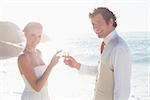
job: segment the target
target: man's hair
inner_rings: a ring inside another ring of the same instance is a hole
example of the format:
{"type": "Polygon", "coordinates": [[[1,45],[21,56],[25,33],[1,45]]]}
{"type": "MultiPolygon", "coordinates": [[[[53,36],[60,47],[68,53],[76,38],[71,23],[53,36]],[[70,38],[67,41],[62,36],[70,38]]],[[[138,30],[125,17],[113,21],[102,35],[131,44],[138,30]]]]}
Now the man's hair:
{"type": "Polygon", "coordinates": [[[113,26],[116,27],[117,27],[116,17],[114,13],[107,8],[105,7],[99,7],[95,9],[94,9],[92,13],[89,13],[89,18],[91,18],[95,16],[96,15],[101,14],[104,19],[106,22],[108,24],[111,18],[113,21],[113,26]]]}

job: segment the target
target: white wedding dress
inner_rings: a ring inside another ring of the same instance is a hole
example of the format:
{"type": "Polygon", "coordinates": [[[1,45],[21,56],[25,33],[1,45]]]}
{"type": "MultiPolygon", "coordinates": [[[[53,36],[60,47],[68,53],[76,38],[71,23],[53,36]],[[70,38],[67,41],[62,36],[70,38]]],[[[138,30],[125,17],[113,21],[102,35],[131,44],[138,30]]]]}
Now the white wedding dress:
{"type": "MultiPolygon", "coordinates": [[[[25,83],[25,87],[23,93],[21,97],[21,100],[51,100],[49,99],[48,90],[48,85],[47,81],[43,87],[40,92],[37,92],[32,88],[27,80],[23,74],[22,77],[25,83]]],[[[34,68],[35,73],[38,78],[42,76],[42,75],[46,69],[46,66],[45,65],[41,65],[34,68]]]]}

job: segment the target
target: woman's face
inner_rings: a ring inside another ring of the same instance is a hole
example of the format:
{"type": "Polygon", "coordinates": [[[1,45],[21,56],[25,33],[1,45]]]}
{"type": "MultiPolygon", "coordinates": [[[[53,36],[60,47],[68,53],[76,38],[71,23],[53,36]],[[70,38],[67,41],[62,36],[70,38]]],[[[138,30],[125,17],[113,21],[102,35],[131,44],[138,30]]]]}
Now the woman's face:
{"type": "Polygon", "coordinates": [[[42,29],[32,28],[30,29],[25,33],[27,41],[27,42],[29,45],[34,47],[40,42],[42,34],[42,29]]]}

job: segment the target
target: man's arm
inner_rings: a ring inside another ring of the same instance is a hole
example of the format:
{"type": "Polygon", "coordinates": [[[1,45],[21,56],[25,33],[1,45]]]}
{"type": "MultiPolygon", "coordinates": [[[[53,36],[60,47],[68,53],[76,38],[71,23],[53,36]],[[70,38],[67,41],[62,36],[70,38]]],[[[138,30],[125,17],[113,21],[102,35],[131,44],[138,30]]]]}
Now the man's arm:
{"type": "Polygon", "coordinates": [[[114,69],[114,78],[115,82],[114,91],[114,100],[127,100],[129,99],[130,91],[130,86],[131,70],[131,61],[130,54],[128,48],[122,47],[116,47],[114,51],[114,56],[113,54],[114,59],[113,63],[114,69]]]}
{"type": "Polygon", "coordinates": [[[73,57],[69,56],[67,56],[66,58],[65,56],[64,63],[72,68],[75,68],[80,71],[78,72],[81,74],[83,74],[96,75],[97,73],[97,66],[89,66],[81,64],[74,59],[73,57]]]}

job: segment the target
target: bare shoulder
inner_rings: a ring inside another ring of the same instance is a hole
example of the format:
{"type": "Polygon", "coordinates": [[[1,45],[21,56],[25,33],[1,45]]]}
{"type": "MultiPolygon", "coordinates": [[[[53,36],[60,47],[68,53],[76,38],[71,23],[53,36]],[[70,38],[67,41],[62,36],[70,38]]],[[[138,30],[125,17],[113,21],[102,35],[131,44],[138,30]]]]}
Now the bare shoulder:
{"type": "Polygon", "coordinates": [[[24,53],[23,53],[19,55],[18,58],[18,67],[20,71],[21,75],[22,74],[24,73],[23,68],[25,64],[27,61],[27,57],[25,56],[28,56],[24,53]]]}
{"type": "Polygon", "coordinates": [[[29,54],[23,53],[19,55],[18,58],[18,66],[21,67],[26,66],[24,65],[28,64],[29,60],[30,60],[28,56],[28,55],[29,54]]]}
{"type": "Polygon", "coordinates": [[[18,63],[20,63],[20,61],[24,60],[28,57],[25,56],[28,56],[24,53],[23,53],[19,55],[18,58],[18,63]]]}

